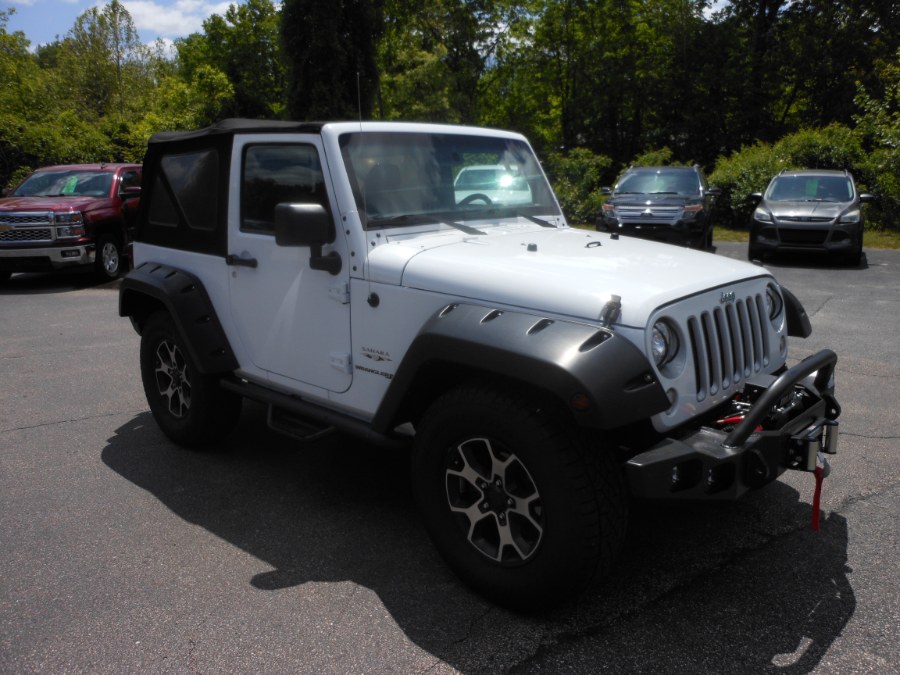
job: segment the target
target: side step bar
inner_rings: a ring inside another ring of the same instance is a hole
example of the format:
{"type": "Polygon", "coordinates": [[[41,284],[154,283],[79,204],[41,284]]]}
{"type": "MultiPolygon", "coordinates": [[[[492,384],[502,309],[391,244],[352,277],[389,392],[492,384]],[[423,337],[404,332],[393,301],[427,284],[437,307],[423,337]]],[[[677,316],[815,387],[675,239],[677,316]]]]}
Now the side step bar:
{"type": "Polygon", "coordinates": [[[408,448],[412,437],[403,435],[390,436],[376,432],[365,422],[303,400],[297,397],[274,391],[249,382],[232,378],[224,378],[219,382],[223,389],[262,403],[269,407],[268,416],[269,427],[305,442],[312,442],[325,437],[337,430],[356,437],[366,442],[385,447],[400,449],[408,448]]]}

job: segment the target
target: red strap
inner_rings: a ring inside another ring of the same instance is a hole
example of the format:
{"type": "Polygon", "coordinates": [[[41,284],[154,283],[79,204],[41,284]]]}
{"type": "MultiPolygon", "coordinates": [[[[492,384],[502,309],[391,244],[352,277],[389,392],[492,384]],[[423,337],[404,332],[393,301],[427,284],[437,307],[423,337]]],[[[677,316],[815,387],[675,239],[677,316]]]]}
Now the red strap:
{"type": "Polygon", "coordinates": [[[815,532],[819,530],[820,511],[820,500],[824,475],[824,471],[823,467],[816,466],[814,473],[816,484],[813,501],[812,528],[815,532]]]}

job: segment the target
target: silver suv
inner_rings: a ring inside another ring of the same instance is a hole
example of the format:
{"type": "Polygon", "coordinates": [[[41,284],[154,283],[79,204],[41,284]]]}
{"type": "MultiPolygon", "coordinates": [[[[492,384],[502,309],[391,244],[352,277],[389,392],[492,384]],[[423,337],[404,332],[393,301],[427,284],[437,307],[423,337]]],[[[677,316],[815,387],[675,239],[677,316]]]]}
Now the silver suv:
{"type": "Polygon", "coordinates": [[[794,171],[782,171],[771,180],[765,193],[752,193],[750,197],[760,201],[751,219],[748,258],[754,260],[776,251],[823,252],[841,255],[848,264],[859,265],[863,248],[864,215],[860,204],[874,200],[874,195],[858,193],[852,175],[846,171],[822,170],[798,170],[794,171]]]}

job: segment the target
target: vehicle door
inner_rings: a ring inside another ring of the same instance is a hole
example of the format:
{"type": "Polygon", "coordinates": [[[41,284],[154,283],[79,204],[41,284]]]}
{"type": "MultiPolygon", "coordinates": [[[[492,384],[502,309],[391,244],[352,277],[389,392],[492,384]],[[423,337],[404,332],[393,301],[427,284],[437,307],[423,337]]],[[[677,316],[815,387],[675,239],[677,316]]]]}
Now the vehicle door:
{"type": "Polygon", "coordinates": [[[348,390],[351,383],[349,282],[346,243],[342,228],[334,227],[334,240],[323,247],[322,254],[336,253],[344,261],[338,274],[310,268],[311,250],[309,246],[279,246],[275,237],[275,207],[279,204],[320,204],[333,217],[337,210],[320,137],[316,135],[277,136],[248,135],[236,136],[232,156],[232,180],[228,210],[228,262],[231,312],[244,354],[273,380],[284,378],[337,392],[348,390]]]}

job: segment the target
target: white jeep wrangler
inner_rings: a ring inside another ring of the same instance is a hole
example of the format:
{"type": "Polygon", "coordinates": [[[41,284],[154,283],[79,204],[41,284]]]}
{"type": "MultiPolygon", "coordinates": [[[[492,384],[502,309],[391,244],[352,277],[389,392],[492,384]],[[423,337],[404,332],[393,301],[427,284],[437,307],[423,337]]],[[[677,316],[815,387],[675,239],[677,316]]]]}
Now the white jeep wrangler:
{"type": "Polygon", "coordinates": [[[309,442],[336,429],[388,447],[412,447],[412,484],[430,536],[455,572],[483,594],[509,607],[540,608],[567,598],[607,571],[624,537],[629,499],[734,499],[773,480],[787,468],[814,471],[822,455],[836,451],[838,405],[833,395],[836,355],[827,349],[787,369],[788,335],[808,336],[810,323],[798,301],[761,267],[679,247],[569,227],[528,141],[518,134],[486,129],[399,123],[305,123],[228,120],[196,132],[156,134],[148,144],[134,270],[121,282],[120,315],[129,316],[141,337],[140,364],[147,400],[158,425],[177,445],[214,447],[238,420],[243,397],[265,403],[271,427],[309,442]]]}

